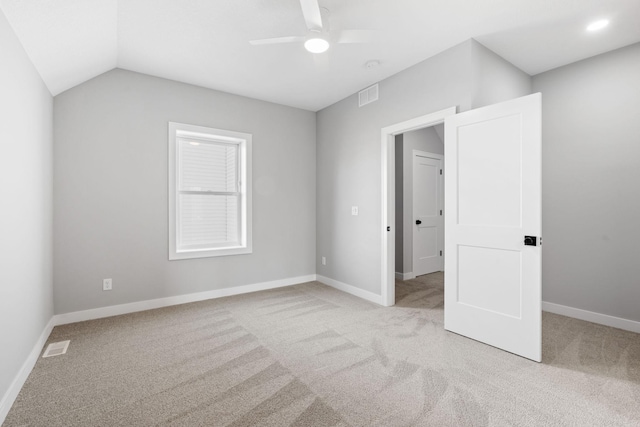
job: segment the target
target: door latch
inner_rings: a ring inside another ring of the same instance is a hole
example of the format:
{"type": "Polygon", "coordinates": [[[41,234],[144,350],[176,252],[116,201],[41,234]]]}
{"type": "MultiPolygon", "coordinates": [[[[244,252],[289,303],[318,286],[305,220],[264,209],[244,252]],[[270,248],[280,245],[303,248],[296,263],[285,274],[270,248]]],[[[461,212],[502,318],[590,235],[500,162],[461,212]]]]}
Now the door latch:
{"type": "Polygon", "coordinates": [[[524,245],[527,246],[537,246],[537,237],[535,236],[525,236],[524,239],[524,245]]]}

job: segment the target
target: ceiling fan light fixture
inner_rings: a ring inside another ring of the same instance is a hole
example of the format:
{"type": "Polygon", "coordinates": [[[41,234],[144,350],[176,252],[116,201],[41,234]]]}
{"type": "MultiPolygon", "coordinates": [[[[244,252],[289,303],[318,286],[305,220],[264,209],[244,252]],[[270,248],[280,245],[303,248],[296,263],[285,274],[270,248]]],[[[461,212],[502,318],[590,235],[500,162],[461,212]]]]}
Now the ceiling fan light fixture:
{"type": "Polygon", "coordinates": [[[322,53],[328,50],[330,46],[329,42],[323,38],[317,37],[313,37],[305,41],[304,46],[306,50],[312,53],[322,53]]]}

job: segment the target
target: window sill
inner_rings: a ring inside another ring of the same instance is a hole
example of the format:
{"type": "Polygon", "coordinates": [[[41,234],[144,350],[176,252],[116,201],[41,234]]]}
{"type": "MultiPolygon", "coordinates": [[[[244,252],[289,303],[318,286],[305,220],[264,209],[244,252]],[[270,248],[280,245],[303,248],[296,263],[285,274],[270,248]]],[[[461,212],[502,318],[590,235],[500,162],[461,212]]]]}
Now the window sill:
{"type": "Polygon", "coordinates": [[[202,258],[216,257],[248,254],[252,253],[252,247],[228,247],[230,248],[210,249],[188,250],[177,252],[171,252],[169,255],[169,261],[178,260],[202,258]]]}

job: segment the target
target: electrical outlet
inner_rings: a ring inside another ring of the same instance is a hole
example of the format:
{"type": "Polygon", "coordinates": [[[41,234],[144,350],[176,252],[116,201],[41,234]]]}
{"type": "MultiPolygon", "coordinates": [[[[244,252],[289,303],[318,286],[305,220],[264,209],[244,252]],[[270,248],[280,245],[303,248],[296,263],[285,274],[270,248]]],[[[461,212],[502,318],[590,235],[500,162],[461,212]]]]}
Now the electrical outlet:
{"type": "Polygon", "coordinates": [[[108,279],[103,279],[103,291],[108,291],[112,290],[112,279],[110,278],[106,278],[108,279]]]}
{"type": "Polygon", "coordinates": [[[352,206],[351,211],[351,212],[353,216],[357,216],[358,214],[358,207],[356,206],[352,206]]]}
{"type": "Polygon", "coordinates": [[[323,256],[322,259],[322,265],[326,265],[326,257],[323,256]]]}

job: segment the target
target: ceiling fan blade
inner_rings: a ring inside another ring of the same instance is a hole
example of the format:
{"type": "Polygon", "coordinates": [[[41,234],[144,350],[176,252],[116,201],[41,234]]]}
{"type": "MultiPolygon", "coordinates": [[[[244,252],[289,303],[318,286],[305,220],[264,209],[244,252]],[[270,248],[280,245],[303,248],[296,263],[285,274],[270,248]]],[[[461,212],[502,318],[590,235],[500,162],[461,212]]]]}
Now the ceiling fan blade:
{"type": "Polygon", "coordinates": [[[317,0],[300,0],[303,15],[308,29],[313,30],[321,31],[323,27],[322,18],[320,8],[317,0]]]}
{"type": "Polygon", "coordinates": [[[340,31],[337,39],[338,43],[367,43],[372,41],[374,37],[374,31],[368,30],[344,30],[340,31]]]}
{"type": "Polygon", "coordinates": [[[248,42],[252,45],[258,45],[277,44],[290,43],[301,42],[305,40],[305,37],[299,36],[287,36],[285,37],[281,37],[264,39],[252,40],[248,42]]]}

